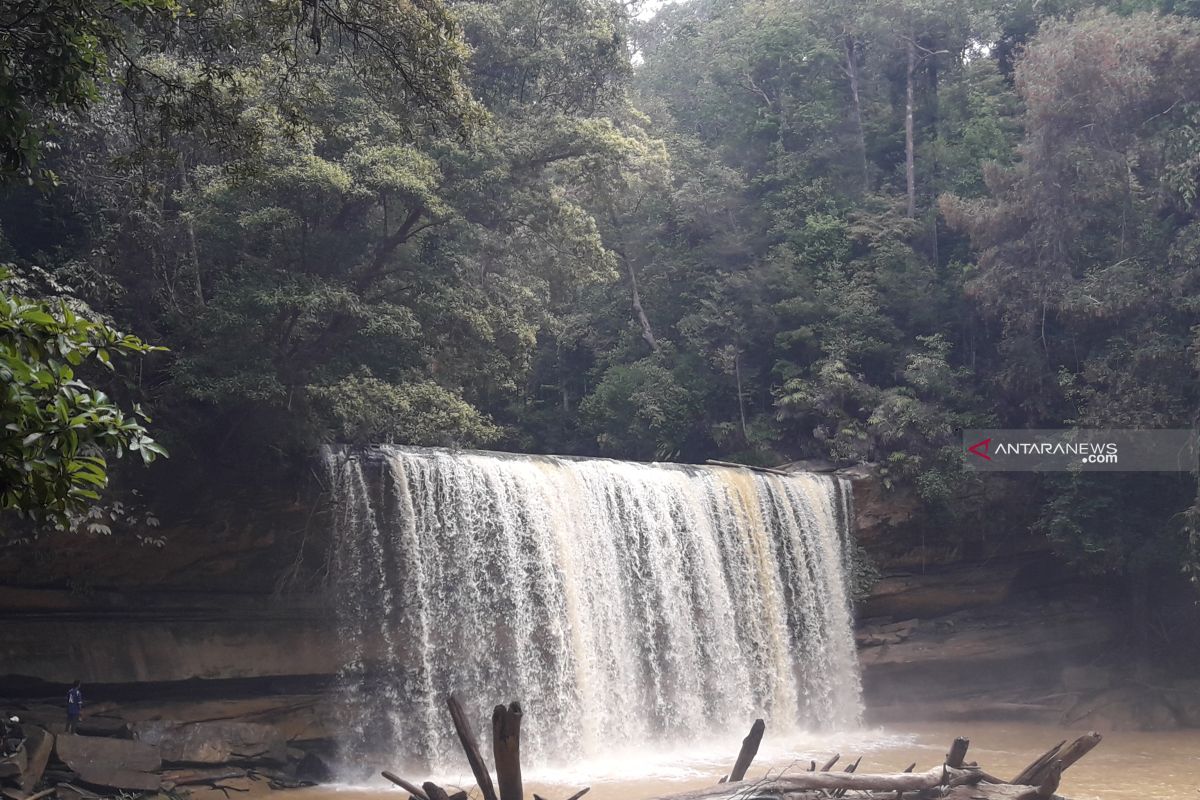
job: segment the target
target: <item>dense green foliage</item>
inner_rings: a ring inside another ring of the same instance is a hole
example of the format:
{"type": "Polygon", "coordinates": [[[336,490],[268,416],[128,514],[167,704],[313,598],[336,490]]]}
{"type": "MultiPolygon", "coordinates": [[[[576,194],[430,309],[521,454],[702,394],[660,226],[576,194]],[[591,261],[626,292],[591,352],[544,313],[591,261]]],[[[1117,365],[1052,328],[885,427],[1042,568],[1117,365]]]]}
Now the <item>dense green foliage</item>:
{"type": "MultiPolygon", "coordinates": [[[[114,370],[113,359],[126,354],[139,354],[155,349],[136,338],[75,312],[64,299],[53,305],[11,294],[0,285],[0,487],[0,509],[14,509],[39,520],[48,519],[62,527],[100,498],[99,492],[108,485],[107,453],[138,452],[147,464],[165,453],[137,419],[143,416],[137,406],[129,416],[103,392],[89,386],[75,375],[95,364],[114,370]]],[[[9,276],[0,267],[0,283],[9,276]]]]}
{"type": "MultiPolygon", "coordinates": [[[[1200,269],[1200,28],[1184,5],[1088,2],[690,0],[640,20],[616,0],[431,0],[397,4],[189,0],[173,4],[81,4],[101,33],[86,34],[56,89],[2,66],[0,90],[18,93],[4,131],[9,172],[52,171],[58,185],[12,186],[0,202],[3,255],[20,269],[45,268],[123,326],[171,349],[149,363],[139,391],[181,458],[196,464],[287,471],[327,441],[389,441],[687,460],[720,457],[767,463],[802,457],[877,464],[888,485],[912,487],[944,522],[996,500],[961,463],[962,427],[1190,427],[1196,424],[1200,269]]],[[[1019,481],[1027,519],[1079,565],[1140,580],[1195,563],[1194,475],[1116,482],[1092,475],[1019,481]]],[[[64,35],[60,11],[27,24],[64,35]]]]}

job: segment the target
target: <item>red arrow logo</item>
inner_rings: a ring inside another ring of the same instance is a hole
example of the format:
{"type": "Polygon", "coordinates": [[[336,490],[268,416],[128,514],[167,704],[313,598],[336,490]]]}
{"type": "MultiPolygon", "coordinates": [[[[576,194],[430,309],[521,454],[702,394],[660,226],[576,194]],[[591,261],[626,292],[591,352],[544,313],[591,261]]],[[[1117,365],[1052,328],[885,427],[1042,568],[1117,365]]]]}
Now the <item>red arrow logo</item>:
{"type": "Polygon", "coordinates": [[[991,438],[989,437],[978,442],[968,447],[968,451],[988,461],[992,460],[989,453],[991,438]]]}

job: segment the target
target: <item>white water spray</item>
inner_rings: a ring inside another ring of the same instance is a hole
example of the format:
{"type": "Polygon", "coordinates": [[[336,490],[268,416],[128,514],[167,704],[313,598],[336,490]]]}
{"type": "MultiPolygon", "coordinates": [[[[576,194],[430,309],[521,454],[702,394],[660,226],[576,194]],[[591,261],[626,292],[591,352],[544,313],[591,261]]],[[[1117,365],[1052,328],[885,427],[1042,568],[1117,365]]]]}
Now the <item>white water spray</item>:
{"type": "Polygon", "coordinates": [[[860,687],[846,586],[846,530],[850,512],[848,484],[839,478],[803,473],[788,477],[732,469],[384,446],[365,451],[329,450],[327,456],[336,498],[334,570],[345,660],[342,682],[350,723],[352,752],[378,751],[437,769],[457,747],[443,699],[455,689],[478,709],[519,698],[526,713],[522,749],[532,755],[587,758],[647,741],[682,745],[765,717],[774,732],[856,726],[861,714],[860,687]]]}

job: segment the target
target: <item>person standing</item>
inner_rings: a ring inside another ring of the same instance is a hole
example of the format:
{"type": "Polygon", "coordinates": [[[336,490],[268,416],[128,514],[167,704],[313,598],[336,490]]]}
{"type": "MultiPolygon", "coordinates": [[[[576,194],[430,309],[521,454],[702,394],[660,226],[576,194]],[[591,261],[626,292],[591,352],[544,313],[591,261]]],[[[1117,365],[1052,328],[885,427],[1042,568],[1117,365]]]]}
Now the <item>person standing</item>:
{"type": "Polygon", "coordinates": [[[67,725],[66,732],[73,735],[76,731],[77,725],[81,715],[81,711],[83,703],[79,680],[75,680],[72,685],[67,694],[67,725]]]}

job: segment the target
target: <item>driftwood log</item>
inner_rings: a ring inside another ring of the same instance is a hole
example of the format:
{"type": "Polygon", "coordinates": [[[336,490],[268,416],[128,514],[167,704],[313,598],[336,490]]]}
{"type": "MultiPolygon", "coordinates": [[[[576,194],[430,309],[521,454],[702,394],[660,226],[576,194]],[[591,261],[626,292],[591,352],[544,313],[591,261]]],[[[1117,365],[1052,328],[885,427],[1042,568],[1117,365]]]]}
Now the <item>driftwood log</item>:
{"type": "MultiPolygon", "coordinates": [[[[839,772],[832,771],[842,756],[836,753],[818,769],[815,759],[809,762],[807,770],[771,775],[755,781],[744,778],[756,756],[765,732],[765,722],[758,718],[743,741],[732,770],[714,786],[656,797],[651,800],[820,800],[843,797],[849,791],[862,800],[907,800],[941,800],[1050,800],[1055,797],[1063,772],[1091,751],[1103,738],[1093,731],[1069,743],[1064,740],[1035,759],[1012,780],[1006,782],[980,769],[974,762],[965,762],[970,740],[959,736],[951,745],[942,764],[925,772],[915,772],[915,762],[900,773],[858,773],[861,756],[839,772]]],[[[492,721],[492,740],[496,769],[495,785],[460,700],[453,693],[446,699],[453,723],[484,800],[524,800],[520,752],[522,710],[518,702],[494,707],[492,721]]],[[[418,800],[468,800],[464,790],[451,793],[431,781],[418,785],[385,770],[381,774],[418,800]]],[[[590,790],[585,787],[566,800],[578,800],[590,790]]],[[[546,800],[535,793],[532,800],[546,800]]]]}
{"type": "Polygon", "coordinates": [[[850,790],[869,800],[904,800],[905,792],[912,792],[912,800],[1047,800],[1055,797],[1063,771],[1092,749],[1100,740],[1100,734],[1090,732],[1069,745],[1064,741],[1037,759],[1018,776],[1029,783],[1002,782],[972,764],[965,763],[969,740],[960,737],[952,743],[943,765],[923,773],[914,773],[915,763],[901,773],[877,774],[856,773],[862,758],[853,762],[841,773],[829,772],[840,756],[836,755],[827,761],[820,772],[815,771],[816,763],[811,761],[810,771],[769,777],[756,781],[727,782],[711,787],[658,797],[653,800],[820,800],[827,797],[840,797],[850,790]]]}
{"type": "Polygon", "coordinates": [[[758,751],[765,731],[765,722],[761,718],[754,721],[749,733],[744,739],[733,768],[728,777],[728,781],[740,781],[744,779],[745,775],[758,751]]]}
{"type": "Polygon", "coordinates": [[[958,737],[954,741],[946,757],[945,763],[948,767],[959,768],[963,766],[969,745],[969,739],[958,737]]]}
{"type": "Polygon", "coordinates": [[[493,746],[500,800],[523,800],[523,785],[520,758],[520,732],[523,713],[518,702],[512,702],[508,706],[498,705],[494,708],[492,720],[493,726],[493,746]]]}
{"type": "Polygon", "coordinates": [[[897,773],[873,774],[846,772],[805,772],[780,776],[758,781],[731,782],[681,793],[661,796],[653,800],[717,800],[739,798],[774,798],[819,790],[826,791],[842,790],[892,792],[915,792],[947,785],[956,778],[969,779],[978,775],[974,771],[953,769],[940,766],[924,773],[897,773]]]}
{"type": "MultiPolygon", "coordinates": [[[[520,755],[520,732],[523,713],[519,703],[513,702],[507,706],[497,705],[493,712],[493,750],[496,762],[496,784],[493,784],[491,774],[481,752],[473,729],[466,714],[462,700],[453,692],[447,696],[447,704],[453,725],[484,800],[524,800],[520,755]]],[[[414,800],[468,800],[467,792],[460,790],[450,793],[443,787],[428,781],[419,786],[385,769],[380,775],[405,790],[414,800]]],[[[580,800],[591,788],[585,787],[572,795],[568,800],[580,800]]],[[[545,800],[534,794],[534,800],[545,800]]]]}
{"type": "Polygon", "coordinates": [[[1078,738],[1068,745],[1065,740],[1049,750],[1019,773],[1010,783],[1022,785],[1040,785],[1044,783],[1052,770],[1055,762],[1061,762],[1061,771],[1069,768],[1099,744],[1103,737],[1100,733],[1093,731],[1078,738]]]}
{"type": "Polygon", "coordinates": [[[455,730],[484,800],[498,800],[486,763],[481,755],[475,735],[459,698],[452,691],[447,697],[447,703],[455,730]]]}

